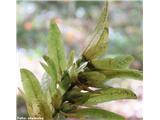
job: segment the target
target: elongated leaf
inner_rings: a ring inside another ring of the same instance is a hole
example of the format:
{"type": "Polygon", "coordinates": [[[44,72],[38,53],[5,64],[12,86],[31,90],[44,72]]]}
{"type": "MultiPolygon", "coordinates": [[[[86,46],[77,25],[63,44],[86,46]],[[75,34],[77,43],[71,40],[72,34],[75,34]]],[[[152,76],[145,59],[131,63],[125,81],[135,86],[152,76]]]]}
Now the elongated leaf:
{"type": "Polygon", "coordinates": [[[68,62],[68,68],[72,65],[74,61],[75,52],[76,51],[72,50],[69,55],[68,62]]]}
{"type": "Polygon", "coordinates": [[[87,105],[94,105],[96,104],[105,102],[114,100],[127,99],[135,99],[137,98],[135,94],[130,90],[121,88],[108,88],[110,89],[106,89],[98,90],[96,94],[94,94],[94,93],[90,95],[90,97],[86,103],[83,104],[87,105]]]}
{"type": "Polygon", "coordinates": [[[108,3],[106,3],[106,6],[102,12],[100,17],[97,23],[96,27],[91,35],[90,39],[89,37],[90,42],[84,51],[82,55],[85,59],[90,60],[94,58],[98,57],[103,54],[106,50],[107,46],[108,45],[106,40],[108,36],[109,31],[107,18],[108,14],[108,3]]]}
{"type": "MultiPolygon", "coordinates": [[[[51,77],[47,74],[49,73],[44,73],[40,82],[41,87],[44,93],[48,91],[51,83],[51,77]]],[[[42,64],[43,64],[43,63],[42,62],[42,64]]],[[[48,67],[48,66],[47,65],[47,67],[48,67]]]]}
{"type": "Polygon", "coordinates": [[[53,110],[52,105],[50,104],[52,101],[52,96],[54,95],[51,95],[51,86],[52,88],[51,83],[52,79],[51,78],[47,73],[44,73],[42,77],[41,81],[40,85],[41,83],[41,87],[45,96],[45,98],[50,108],[50,110],[51,108],[53,112],[53,110]]]}
{"type": "Polygon", "coordinates": [[[95,108],[85,108],[83,109],[79,109],[77,110],[73,113],[68,114],[69,117],[77,118],[81,118],[82,120],[82,118],[86,120],[125,120],[125,118],[119,115],[112,112],[101,109],[95,108]]]}
{"type": "Polygon", "coordinates": [[[79,72],[83,70],[83,67],[82,69],[78,69],[78,67],[76,63],[75,63],[68,69],[68,73],[70,78],[72,82],[75,82],[77,80],[78,74],[79,72]]]}
{"type": "Polygon", "coordinates": [[[21,73],[22,83],[24,91],[25,97],[27,101],[27,104],[30,115],[32,115],[32,117],[42,117],[47,120],[50,120],[52,116],[52,113],[46,101],[45,100],[45,99],[42,89],[41,89],[39,81],[37,79],[29,70],[25,69],[21,69],[20,71],[21,73]]]}
{"type": "Polygon", "coordinates": [[[30,70],[24,69],[19,70],[21,71],[21,76],[22,80],[23,88],[25,92],[25,96],[26,95],[28,99],[32,100],[33,99],[37,99],[42,100],[43,98],[43,93],[41,89],[40,84],[36,77],[31,73],[33,72],[28,71],[30,70]]]}
{"type": "Polygon", "coordinates": [[[21,95],[25,102],[29,116],[34,116],[35,115],[33,111],[31,101],[29,101],[23,91],[19,88],[19,91],[21,95]]]}
{"type": "Polygon", "coordinates": [[[143,79],[143,75],[141,71],[135,70],[130,70],[126,69],[126,70],[113,69],[111,70],[99,71],[106,75],[106,80],[109,80],[115,78],[131,78],[139,80],[142,80],[143,79]]]}
{"type": "Polygon", "coordinates": [[[52,70],[50,70],[50,68],[46,65],[43,63],[41,63],[42,67],[44,68],[47,73],[44,73],[44,74],[41,80],[41,87],[45,95],[45,98],[50,105],[49,107],[52,108],[52,105],[50,103],[52,102],[52,98],[54,95],[55,93],[56,95],[56,82],[53,82],[57,80],[54,79],[54,80],[49,76],[52,74],[52,70]]]}
{"type": "Polygon", "coordinates": [[[51,21],[50,26],[49,32],[48,43],[48,54],[50,58],[54,61],[57,71],[61,74],[63,73],[63,72],[66,68],[65,54],[64,49],[64,43],[63,43],[60,31],[58,27],[54,21],[51,21]]]}
{"type": "Polygon", "coordinates": [[[124,69],[126,70],[121,69],[123,70],[119,69],[110,69],[112,70],[93,71],[83,72],[78,75],[78,78],[80,82],[88,85],[88,86],[100,88],[110,87],[106,85],[105,82],[114,78],[121,78],[125,79],[126,78],[130,78],[134,79],[141,80],[143,79],[143,75],[142,72],[136,70],[132,70],[124,69]]]}
{"type": "Polygon", "coordinates": [[[51,90],[51,94],[54,95],[56,91],[56,85],[58,78],[58,76],[54,62],[51,60],[53,59],[51,59],[47,56],[43,56],[44,59],[48,65],[46,65],[42,63],[41,64],[42,66],[51,78],[50,83],[50,87],[49,87],[51,90]]]}
{"type": "Polygon", "coordinates": [[[84,53],[83,57],[85,57],[85,59],[90,60],[94,58],[98,57],[103,54],[104,54],[105,50],[106,52],[107,46],[106,37],[108,36],[108,32],[106,27],[103,32],[100,36],[98,43],[96,43],[96,44],[91,46],[89,50],[84,53]]]}
{"type": "Polygon", "coordinates": [[[123,69],[127,68],[132,61],[133,61],[133,57],[129,55],[125,56],[118,56],[114,58],[108,58],[100,60],[95,59],[91,61],[91,64],[97,69],[105,69],[103,70],[108,69],[123,69]]]}
{"type": "MultiPolygon", "coordinates": [[[[52,79],[55,79],[55,82],[58,78],[56,67],[54,61],[51,61],[53,60],[49,57],[45,55],[43,57],[45,61],[48,65],[48,70],[45,71],[48,72],[52,79]]],[[[43,66],[43,65],[42,64],[42,66],[43,66]]]]}
{"type": "Polygon", "coordinates": [[[106,21],[108,14],[108,3],[106,3],[106,5],[101,14],[99,18],[96,26],[94,30],[90,36],[89,39],[90,37],[90,42],[86,48],[85,50],[88,50],[92,45],[93,44],[97,43],[98,39],[95,39],[95,37],[99,34],[97,33],[101,33],[102,32],[105,25],[106,25],[106,21]]]}

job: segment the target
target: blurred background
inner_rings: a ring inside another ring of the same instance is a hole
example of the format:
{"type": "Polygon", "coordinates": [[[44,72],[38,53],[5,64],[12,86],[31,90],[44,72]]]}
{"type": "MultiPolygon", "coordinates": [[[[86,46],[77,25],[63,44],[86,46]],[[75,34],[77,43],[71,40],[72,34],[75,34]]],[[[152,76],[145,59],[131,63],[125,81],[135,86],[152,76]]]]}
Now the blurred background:
{"type": "MultiPolygon", "coordinates": [[[[91,33],[102,10],[104,3],[103,1],[74,1],[66,0],[64,1],[39,1],[35,2],[27,1],[17,1],[17,44],[18,68],[22,68],[24,67],[32,71],[37,77],[37,78],[41,79],[44,71],[38,62],[42,60],[41,56],[47,52],[47,35],[49,27],[49,23],[51,19],[54,19],[58,25],[61,31],[65,45],[67,56],[70,50],[75,49],[77,58],[81,52],[86,45],[87,41],[87,36],[91,33]]],[[[109,2],[109,49],[105,56],[113,56],[123,54],[129,54],[134,56],[135,60],[131,66],[133,68],[138,69],[143,71],[143,22],[143,14],[142,1],[116,1],[112,2],[109,2]]],[[[128,88],[132,90],[137,94],[139,100],[125,100],[115,101],[101,104],[97,105],[107,110],[113,111],[125,116],[129,120],[142,120],[142,82],[133,80],[124,80],[116,79],[109,82],[112,86],[119,87],[128,88]]],[[[27,116],[24,100],[20,96],[17,89],[17,116],[27,116]]],[[[18,73],[19,78],[17,82],[18,87],[21,88],[20,74],[18,73]]]]}

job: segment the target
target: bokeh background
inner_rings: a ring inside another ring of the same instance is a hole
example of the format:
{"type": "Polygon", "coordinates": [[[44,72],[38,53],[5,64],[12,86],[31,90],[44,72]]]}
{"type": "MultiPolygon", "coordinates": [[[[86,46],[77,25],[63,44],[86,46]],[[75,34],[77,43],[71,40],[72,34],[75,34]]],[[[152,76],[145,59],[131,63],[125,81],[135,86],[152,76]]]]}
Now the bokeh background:
{"type": "MultiPolygon", "coordinates": [[[[103,1],[74,1],[66,0],[64,1],[17,1],[17,52],[19,68],[25,67],[34,72],[37,78],[41,79],[44,71],[38,62],[42,60],[41,56],[47,52],[47,34],[50,20],[54,19],[58,25],[62,33],[63,38],[65,45],[66,53],[68,54],[70,50],[74,49],[76,52],[76,56],[78,56],[86,45],[87,41],[87,36],[91,33],[102,10],[104,3],[103,1]]],[[[143,17],[143,5],[142,1],[114,1],[109,3],[109,42],[109,49],[105,56],[113,56],[121,54],[130,54],[135,57],[135,60],[131,66],[133,68],[138,69],[143,71],[143,25],[142,21],[143,17]]],[[[120,114],[125,116],[129,120],[142,120],[142,82],[133,80],[124,80],[117,79],[110,81],[111,86],[119,87],[128,88],[134,91],[138,95],[138,100],[122,100],[116,101],[100,104],[98,106],[111,111],[116,112],[120,114]]],[[[26,108],[23,100],[20,96],[17,89],[17,116],[27,116],[26,108]]],[[[20,76],[17,82],[17,87],[21,88],[20,76]]]]}

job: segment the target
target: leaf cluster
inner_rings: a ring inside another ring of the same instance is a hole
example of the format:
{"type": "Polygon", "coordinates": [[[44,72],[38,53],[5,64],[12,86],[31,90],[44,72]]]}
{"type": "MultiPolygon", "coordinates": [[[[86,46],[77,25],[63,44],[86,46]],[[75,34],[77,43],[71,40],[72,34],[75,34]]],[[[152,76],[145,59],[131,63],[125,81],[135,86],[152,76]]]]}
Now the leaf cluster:
{"type": "Polygon", "coordinates": [[[43,56],[45,63],[40,62],[45,71],[44,76],[40,83],[33,73],[26,69],[20,69],[24,93],[22,90],[21,93],[25,100],[28,112],[31,117],[42,117],[46,120],[64,120],[67,118],[74,118],[96,120],[124,120],[125,118],[118,114],[95,107],[96,104],[115,100],[126,99],[137,99],[136,94],[130,90],[122,88],[114,88],[106,84],[106,81],[112,80],[114,78],[131,78],[139,80],[143,79],[142,78],[142,72],[135,70],[129,69],[129,64],[133,61],[133,57],[129,55],[125,56],[118,56],[114,58],[102,58],[103,54],[107,51],[108,39],[109,30],[107,17],[108,15],[107,9],[108,5],[107,4],[101,14],[93,33],[89,36],[90,42],[81,54],[79,59],[74,60],[74,56],[75,52],[71,50],[67,62],[66,59],[65,52],[63,42],[60,31],[57,25],[54,21],[51,21],[50,25],[48,41],[48,54],[43,56]]]}

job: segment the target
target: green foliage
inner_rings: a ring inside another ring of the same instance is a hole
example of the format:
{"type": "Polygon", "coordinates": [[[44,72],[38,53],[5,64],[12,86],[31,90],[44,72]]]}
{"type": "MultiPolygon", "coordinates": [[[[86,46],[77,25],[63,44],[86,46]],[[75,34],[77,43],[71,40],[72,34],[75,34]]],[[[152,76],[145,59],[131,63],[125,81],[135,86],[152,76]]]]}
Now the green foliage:
{"type": "Polygon", "coordinates": [[[134,58],[132,56],[128,55],[126,56],[118,56],[114,58],[107,58],[99,60],[95,59],[91,60],[91,63],[95,68],[100,69],[105,69],[103,70],[108,69],[123,69],[129,67],[130,63],[132,62],[134,58]]]}
{"type": "Polygon", "coordinates": [[[106,12],[108,8],[108,4],[107,2],[106,6],[102,12],[100,17],[95,28],[93,32],[88,39],[90,40],[90,43],[89,44],[84,51],[82,55],[85,59],[90,60],[94,58],[98,57],[104,53],[106,51],[107,47],[107,43],[106,39],[108,38],[109,30],[108,25],[108,21],[106,20],[108,15],[108,12],[106,12]]]}
{"type": "Polygon", "coordinates": [[[63,72],[66,68],[65,54],[64,49],[64,45],[62,39],[61,34],[57,25],[54,21],[51,21],[50,26],[49,32],[48,43],[48,55],[54,62],[58,73],[62,75],[63,72]]]}
{"type": "Polygon", "coordinates": [[[93,108],[96,104],[115,100],[126,99],[137,99],[136,94],[130,90],[121,88],[114,88],[107,85],[105,82],[114,78],[125,78],[142,79],[142,74],[140,71],[129,69],[129,64],[133,61],[133,57],[129,56],[118,56],[114,58],[99,58],[105,53],[107,46],[108,29],[107,12],[107,4],[103,11],[99,19],[96,27],[91,36],[91,41],[85,49],[82,54],[80,58],[74,61],[74,50],[70,53],[68,61],[65,60],[65,56],[63,42],[61,38],[60,32],[55,22],[52,21],[50,25],[48,44],[48,56],[44,54],[43,58],[46,63],[40,63],[46,72],[41,85],[37,79],[30,71],[25,69],[21,69],[21,76],[23,85],[24,93],[21,91],[22,95],[25,100],[27,107],[29,115],[33,117],[42,117],[46,120],[64,120],[67,118],[78,118],[88,120],[90,119],[95,120],[99,119],[102,120],[125,120],[122,116],[108,111],[97,108],[93,108]],[[91,89],[92,86],[96,89],[91,89]]]}
{"type": "Polygon", "coordinates": [[[46,66],[44,63],[41,63],[42,66],[45,70],[47,74],[48,72],[48,74],[51,78],[49,87],[52,97],[54,95],[56,91],[55,92],[56,88],[56,83],[58,79],[57,75],[58,77],[55,65],[51,58],[49,58],[49,57],[44,55],[43,57],[47,64],[46,66]]]}
{"type": "Polygon", "coordinates": [[[107,78],[105,79],[111,79],[116,77],[119,78],[131,78],[135,79],[142,80],[142,73],[136,70],[125,70],[121,69],[123,70],[119,69],[121,70],[117,69],[112,69],[114,70],[110,70],[100,71],[105,74],[107,78]]]}
{"type": "Polygon", "coordinates": [[[72,50],[69,55],[68,62],[68,68],[71,67],[74,62],[75,51],[73,50],[72,50]]]}
{"type": "Polygon", "coordinates": [[[103,89],[95,91],[96,93],[91,94],[88,100],[83,104],[89,105],[93,105],[99,103],[110,101],[114,100],[127,99],[135,99],[137,98],[135,94],[130,90],[125,89],[121,88],[110,88],[108,89],[103,89]]]}
{"type": "Polygon", "coordinates": [[[88,72],[83,72],[79,73],[79,80],[83,82],[84,80],[85,84],[87,84],[92,87],[98,87],[96,88],[106,87],[104,84],[106,77],[104,74],[97,71],[92,71],[88,72]]]}
{"type": "Polygon", "coordinates": [[[28,112],[30,116],[35,117],[37,116],[42,117],[46,120],[51,120],[52,116],[52,112],[50,108],[49,110],[49,106],[46,100],[45,101],[45,97],[42,90],[40,86],[40,84],[36,77],[29,71],[25,69],[21,69],[21,74],[23,87],[24,91],[24,96],[26,101],[27,109],[28,107],[28,112]]]}
{"type": "Polygon", "coordinates": [[[130,90],[121,88],[117,88],[108,87],[98,90],[93,91],[95,92],[91,92],[83,93],[76,89],[74,89],[66,94],[66,96],[64,96],[65,100],[78,105],[87,105],[85,106],[92,105],[96,105],[96,104],[105,102],[109,101],[125,99],[135,99],[137,98],[135,93],[134,93],[130,90]],[[74,98],[76,99],[73,99],[74,98]]]}
{"type": "Polygon", "coordinates": [[[70,114],[67,115],[74,118],[84,118],[86,120],[98,120],[96,119],[103,120],[125,120],[125,118],[112,112],[107,111],[102,109],[92,108],[86,108],[82,109],[79,109],[70,114]]]}

